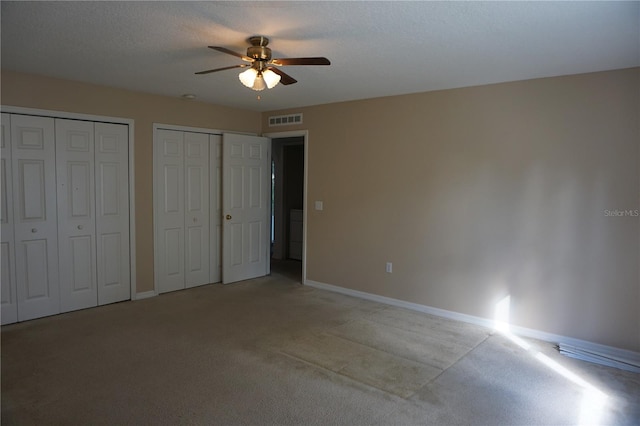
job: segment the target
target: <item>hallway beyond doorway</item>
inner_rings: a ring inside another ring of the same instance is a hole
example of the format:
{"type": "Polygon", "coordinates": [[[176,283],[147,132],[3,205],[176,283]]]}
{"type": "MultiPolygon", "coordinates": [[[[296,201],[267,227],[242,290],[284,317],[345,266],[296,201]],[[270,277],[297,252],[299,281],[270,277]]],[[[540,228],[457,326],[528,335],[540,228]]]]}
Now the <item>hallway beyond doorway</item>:
{"type": "Polygon", "coordinates": [[[280,260],[271,258],[271,274],[279,275],[296,282],[301,283],[302,279],[302,262],[300,261],[288,259],[289,260],[280,260]]]}

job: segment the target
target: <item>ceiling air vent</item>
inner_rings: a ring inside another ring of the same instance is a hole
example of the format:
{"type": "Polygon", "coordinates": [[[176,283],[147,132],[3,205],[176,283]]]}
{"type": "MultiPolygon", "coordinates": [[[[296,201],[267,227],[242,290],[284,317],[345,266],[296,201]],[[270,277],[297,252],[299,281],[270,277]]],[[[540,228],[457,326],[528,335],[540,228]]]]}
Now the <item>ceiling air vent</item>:
{"type": "Polygon", "coordinates": [[[303,120],[302,118],[303,114],[301,112],[296,114],[283,115],[277,116],[273,116],[269,117],[269,127],[278,126],[291,125],[302,124],[303,120]]]}

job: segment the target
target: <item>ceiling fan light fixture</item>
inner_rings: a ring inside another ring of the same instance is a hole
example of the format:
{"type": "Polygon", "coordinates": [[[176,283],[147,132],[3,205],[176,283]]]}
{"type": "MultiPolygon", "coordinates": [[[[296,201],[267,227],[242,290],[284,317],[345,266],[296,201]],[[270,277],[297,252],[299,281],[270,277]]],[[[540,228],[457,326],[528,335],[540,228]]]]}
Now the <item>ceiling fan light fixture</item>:
{"type": "Polygon", "coordinates": [[[261,72],[258,72],[258,73],[255,80],[253,85],[251,88],[256,91],[261,91],[265,89],[266,85],[263,77],[261,72]]]}
{"type": "Polygon", "coordinates": [[[254,90],[259,91],[264,90],[265,87],[270,89],[274,87],[279,83],[281,76],[270,70],[259,71],[252,67],[239,74],[239,78],[243,85],[254,90]]]}
{"type": "Polygon", "coordinates": [[[253,68],[249,68],[239,74],[239,78],[242,84],[249,88],[253,88],[253,87],[258,75],[258,71],[257,70],[253,68]]]}
{"type": "Polygon", "coordinates": [[[262,76],[267,87],[270,89],[274,87],[280,82],[281,76],[278,74],[269,69],[266,69],[262,74],[262,76]]]}

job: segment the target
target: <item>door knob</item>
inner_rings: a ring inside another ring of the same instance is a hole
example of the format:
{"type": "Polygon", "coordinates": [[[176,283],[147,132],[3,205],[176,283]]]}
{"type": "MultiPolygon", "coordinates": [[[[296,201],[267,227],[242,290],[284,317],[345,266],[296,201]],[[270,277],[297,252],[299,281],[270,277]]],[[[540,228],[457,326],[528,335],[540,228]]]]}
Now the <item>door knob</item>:
{"type": "Polygon", "coordinates": [[[33,233],[37,233],[38,229],[37,231],[37,228],[32,228],[31,231],[33,233]]]}
{"type": "Polygon", "coordinates": [[[83,229],[83,225],[79,225],[78,224],[77,229],[82,230],[83,229]]]}
{"type": "Polygon", "coordinates": [[[232,216],[228,214],[226,216],[226,220],[231,220],[232,218],[232,216]]]}
{"type": "Polygon", "coordinates": [[[197,223],[198,220],[197,217],[194,217],[193,219],[193,223],[197,223]]]}

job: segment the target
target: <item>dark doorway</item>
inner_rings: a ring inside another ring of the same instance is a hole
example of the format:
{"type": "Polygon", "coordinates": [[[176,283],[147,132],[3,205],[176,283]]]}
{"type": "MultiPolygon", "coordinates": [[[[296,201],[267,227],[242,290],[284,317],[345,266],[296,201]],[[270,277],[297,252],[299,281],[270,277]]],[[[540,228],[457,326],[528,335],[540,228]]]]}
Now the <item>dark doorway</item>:
{"type": "Polygon", "coordinates": [[[272,139],[272,242],[272,269],[281,270],[289,275],[295,274],[299,280],[302,274],[303,228],[304,188],[304,136],[280,138],[272,139]]]}

